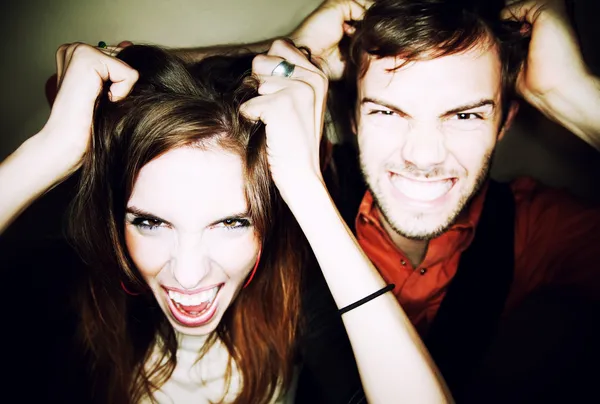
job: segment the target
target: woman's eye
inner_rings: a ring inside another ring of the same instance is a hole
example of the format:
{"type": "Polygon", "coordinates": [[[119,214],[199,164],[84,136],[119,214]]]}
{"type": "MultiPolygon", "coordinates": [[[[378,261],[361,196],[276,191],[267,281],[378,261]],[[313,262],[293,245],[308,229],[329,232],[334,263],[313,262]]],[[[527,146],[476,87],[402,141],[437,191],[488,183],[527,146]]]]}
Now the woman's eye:
{"type": "Polygon", "coordinates": [[[222,221],[221,223],[224,228],[230,229],[234,229],[247,227],[251,226],[249,220],[246,219],[230,218],[222,221]]]}
{"type": "Polygon", "coordinates": [[[136,217],[132,222],[133,225],[139,228],[147,230],[152,230],[157,228],[164,224],[161,220],[150,218],[136,217]]]}
{"type": "Polygon", "coordinates": [[[370,112],[369,110],[369,115],[376,115],[391,116],[395,115],[395,112],[391,110],[371,110],[370,112]]]}

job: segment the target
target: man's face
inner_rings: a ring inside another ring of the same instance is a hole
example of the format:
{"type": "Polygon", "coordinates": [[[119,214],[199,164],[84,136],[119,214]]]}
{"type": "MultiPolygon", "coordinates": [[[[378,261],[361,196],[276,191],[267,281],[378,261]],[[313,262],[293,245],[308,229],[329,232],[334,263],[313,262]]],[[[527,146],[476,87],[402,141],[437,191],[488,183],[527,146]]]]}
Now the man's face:
{"type": "Polygon", "coordinates": [[[403,61],[392,57],[372,60],[366,74],[358,83],[358,107],[356,113],[356,126],[362,171],[384,220],[385,228],[412,239],[430,239],[444,232],[454,221],[465,205],[486,179],[493,151],[501,132],[501,64],[496,50],[491,47],[479,47],[463,53],[410,63],[395,71],[391,70],[403,61]]]}

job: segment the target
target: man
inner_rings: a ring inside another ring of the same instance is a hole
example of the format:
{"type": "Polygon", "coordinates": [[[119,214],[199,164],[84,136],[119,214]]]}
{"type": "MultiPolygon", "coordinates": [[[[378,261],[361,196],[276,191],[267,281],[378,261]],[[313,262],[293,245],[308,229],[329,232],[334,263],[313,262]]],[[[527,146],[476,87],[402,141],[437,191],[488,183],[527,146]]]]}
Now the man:
{"type": "MultiPolygon", "coordinates": [[[[367,13],[352,45],[358,75],[354,122],[360,156],[361,170],[368,188],[361,202],[356,220],[356,234],[363,248],[387,279],[397,285],[394,291],[420,332],[426,333],[443,298],[445,290],[455,273],[461,252],[470,244],[486,195],[489,165],[496,145],[508,128],[518,109],[512,91],[518,67],[519,43],[510,43],[501,24],[492,25],[476,10],[465,9],[454,2],[379,1],[367,13]],[[416,7],[414,3],[429,4],[429,9],[416,7]]],[[[509,306],[542,283],[559,282],[596,288],[582,280],[587,276],[590,281],[598,276],[592,271],[578,271],[580,265],[593,263],[596,257],[594,236],[600,224],[598,210],[588,209],[559,192],[547,190],[527,179],[519,179],[510,185],[516,201],[515,278],[509,300],[509,306]],[[571,264],[568,273],[560,273],[565,259],[571,264]]],[[[539,42],[556,39],[547,32],[560,30],[572,34],[561,18],[559,2],[542,2],[526,12],[534,16],[529,57],[517,81],[518,88],[525,98],[593,146],[600,148],[600,120],[596,111],[600,105],[600,81],[588,73],[571,37],[561,38],[562,42],[551,47],[539,42]],[[558,59],[572,61],[571,66],[561,67],[558,59]]]]}
{"type": "MultiPolygon", "coordinates": [[[[496,144],[508,129],[517,111],[513,88],[548,117],[560,123],[594,147],[600,150],[600,82],[587,71],[561,1],[515,3],[503,12],[512,21],[526,20],[530,25],[529,53],[523,53],[527,44],[511,22],[501,22],[488,3],[480,8],[473,2],[391,0],[375,2],[358,26],[351,43],[353,81],[356,85],[353,124],[358,144],[360,168],[368,189],[349,211],[359,243],[385,279],[395,285],[394,293],[426,343],[457,399],[461,398],[476,367],[487,350],[501,318],[510,314],[531,292],[550,288],[589,297],[596,297],[600,284],[597,243],[600,230],[600,210],[583,205],[561,192],[544,188],[528,178],[511,182],[505,210],[497,184],[488,182],[488,171],[496,144]],[[521,54],[528,55],[520,73],[521,54]]],[[[341,200],[353,200],[351,193],[343,193],[341,200]]],[[[345,165],[338,171],[352,170],[345,165]]]]}

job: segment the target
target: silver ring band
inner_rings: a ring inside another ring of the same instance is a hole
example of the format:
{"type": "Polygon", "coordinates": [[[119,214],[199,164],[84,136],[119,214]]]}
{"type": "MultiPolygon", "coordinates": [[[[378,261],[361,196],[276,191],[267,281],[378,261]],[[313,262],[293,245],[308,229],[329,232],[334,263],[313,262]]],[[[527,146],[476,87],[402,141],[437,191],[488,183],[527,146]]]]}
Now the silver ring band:
{"type": "Polygon", "coordinates": [[[283,60],[274,68],[271,74],[273,76],[279,76],[288,78],[292,76],[295,69],[295,65],[286,61],[287,60],[283,60]]]}

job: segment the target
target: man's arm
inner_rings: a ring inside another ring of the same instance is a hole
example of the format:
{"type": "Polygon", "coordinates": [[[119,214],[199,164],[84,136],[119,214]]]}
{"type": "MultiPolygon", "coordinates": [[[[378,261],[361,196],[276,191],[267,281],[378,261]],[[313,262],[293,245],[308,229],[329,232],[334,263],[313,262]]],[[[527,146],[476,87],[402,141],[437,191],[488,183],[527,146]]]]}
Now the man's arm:
{"type": "Polygon", "coordinates": [[[262,53],[267,51],[272,43],[276,38],[249,44],[240,44],[220,45],[204,47],[188,48],[182,48],[170,49],[177,56],[189,62],[198,62],[208,57],[218,55],[235,55],[249,53],[262,53]]]}
{"type": "Polygon", "coordinates": [[[517,90],[526,100],[550,119],[562,125],[594,148],[600,151],[600,79],[592,74],[584,61],[575,31],[569,21],[564,0],[531,0],[512,2],[503,12],[504,18],[526,23],[530,25],[531,40],[527,59],[517,81],[517,90]]]}

